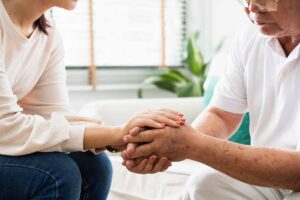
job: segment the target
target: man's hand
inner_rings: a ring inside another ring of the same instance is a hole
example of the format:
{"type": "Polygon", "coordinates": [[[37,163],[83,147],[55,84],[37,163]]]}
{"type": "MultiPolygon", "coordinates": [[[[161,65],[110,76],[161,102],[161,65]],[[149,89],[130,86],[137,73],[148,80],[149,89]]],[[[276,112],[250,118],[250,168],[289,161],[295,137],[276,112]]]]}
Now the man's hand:
{"type": "MultiPolygon", "coordinates": [[[[185,123],[186,120],[182,114],[178,112],[167,109],[163,109],[159,110],[147,111],[138,115],[130,121],[124,129],[126,134],[124,135],[129,135],[134,136],[139,134],[140,132],[151,129],[160,129],[166,126],[177,128],[185,123]]],[[[148,157],[144,157],[132,160],[133,159],[128,159],[124,153],[122,153],[123,160],[123,165],[130,171],[136,173],[144,174],[153,173],[164,171],[170,167],[172,163],[168,159],[164,157],[160,158],[154,155],[149,155],[148,157]]],[[[128,152],[134,152],[136,148],[139,144],[135,143],[128,143],[127,148],[128,152]]]]}
{"type": "Polygon", "coordinates": [[[156,157],[158,156],[153,155],[148,158],[140,158],[133,160],[124,160],[122,164],[130,171],[135,173],[144,174],[152,174],[165,171],[166,170],[172,165],[170,161],[166,158],[165,157],[161,158],[156,157]]]}
{"type": "Polygon", "coordinates": [[[159,157],[165,157],[172,161],[180,161],[186,159],[186,155],[190,150],[190,137],[194,134],[198,134],[190,125],[186,124],[177,128],[169,127],[167,126],[161,129],[146,130],[142,132],[135,136],[130,135],[124,136],[124,142],[129,143],[143,143],[139,146],[128,146],[127,150],[122,152],[123,156],[128,159],[135,159],[143,157],[148,157],[152,155],[155,155],[159,157]]]}

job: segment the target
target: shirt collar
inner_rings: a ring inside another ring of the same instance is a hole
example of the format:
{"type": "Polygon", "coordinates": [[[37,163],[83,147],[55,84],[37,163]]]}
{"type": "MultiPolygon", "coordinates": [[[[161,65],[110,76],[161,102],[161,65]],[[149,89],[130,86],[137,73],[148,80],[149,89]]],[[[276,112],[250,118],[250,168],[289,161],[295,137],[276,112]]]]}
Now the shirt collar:
{"type": "Polygon", "coordinates": [[[298,58],[300,58],[300,44],[297,45],[289,55],[288,58],[286,55],[281,44],[280,43],[278,39],[273,37],[274,38],[269,38],[267,42],[269,46],[272,50],[274,52],[280,56],[288,60],[285,61],[289,62],[298,58]]]}

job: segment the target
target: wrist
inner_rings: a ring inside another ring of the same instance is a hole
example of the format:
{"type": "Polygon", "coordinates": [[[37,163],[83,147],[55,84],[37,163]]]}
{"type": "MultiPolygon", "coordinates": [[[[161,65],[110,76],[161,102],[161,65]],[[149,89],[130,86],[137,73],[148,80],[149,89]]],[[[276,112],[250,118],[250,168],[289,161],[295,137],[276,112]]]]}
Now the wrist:
{"type": "Polygon", "coordinates": [[[116,127],[112,127],[112,131],[111,136],[112,134],[112,139],[111,144],[107,145],[110,146],[116,146],[125,144],[123,140],[123,135],[124,137],[123,131],[124,133],[124,128],[122,126],[118,126],[116,127]]]}
{"type": "Polygon", "coordinates": [[[121,145],[124,144],[122,136],[122,129],[118,127],[113,127],[95,126],[90,126],[92,127],[87,127],[85,128],[84,141],[84,149],[88,150],[89,149],[100,148],[104,148],[107,146],[117,145],[121,145]]]}
{"type": "Polygon", "coordinates": [[[188,138],[188,142],[189,149],[187,153],[186,151],[187,159],[193,160],[197,160],[199,159],[199,155],[201,156],[205,150],[206,138],[207,136],[202,134],[202,133],[197,132],[193,132],[188,138]]]}

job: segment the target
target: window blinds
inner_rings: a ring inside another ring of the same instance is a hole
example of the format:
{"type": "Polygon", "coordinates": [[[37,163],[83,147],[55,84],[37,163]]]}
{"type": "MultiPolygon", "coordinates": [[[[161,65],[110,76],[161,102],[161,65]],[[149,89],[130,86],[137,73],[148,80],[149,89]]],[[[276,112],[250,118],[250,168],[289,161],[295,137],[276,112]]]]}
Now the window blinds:
{"type": "MultiPolygon", "coordinates": [[[[95,65],[100,66],[161,66],[163,52],[162,37],[162,30],[161,2],[164,1],[164,19],[165,53],[165,61],[167,66],[180,66],[182,61],[181,55],[185,33],[185,0],[94,0],[92,3],[93,10],[94,56],[95,65]]],[[[52,15],[57,27],[63,38],[66,53],[65,58],[65,62],[67,66],[89,66],[90,62],[89,60],[90,52],[89,33],[88,0],[83,0],[78,2],[76,9],[70,12],[59,9],[53,9],[52,15]]]]}

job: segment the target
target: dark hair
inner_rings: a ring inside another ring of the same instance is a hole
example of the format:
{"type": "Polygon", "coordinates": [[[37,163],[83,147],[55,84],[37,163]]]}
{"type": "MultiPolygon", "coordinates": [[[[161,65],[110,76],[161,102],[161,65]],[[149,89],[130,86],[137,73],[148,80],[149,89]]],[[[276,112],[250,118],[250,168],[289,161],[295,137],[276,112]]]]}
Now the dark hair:
{"type": "Polygon", "coordinates": [[[44,14],[35,22],[37,26],[40,30],[41,31],[45,34],[48,35],[47,28],[47,27],[51,27],[50,26],[47,19],[46,18],[44,14]]]}

